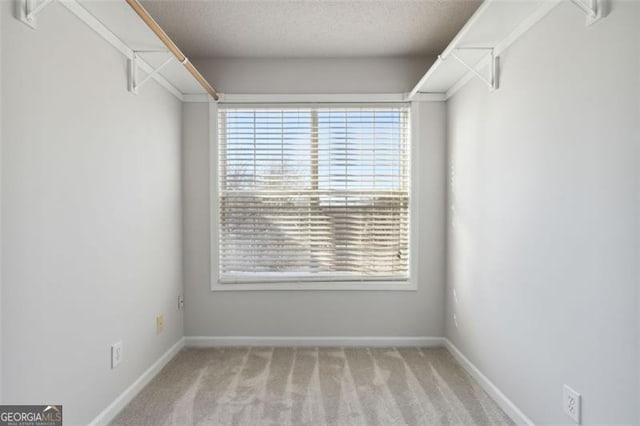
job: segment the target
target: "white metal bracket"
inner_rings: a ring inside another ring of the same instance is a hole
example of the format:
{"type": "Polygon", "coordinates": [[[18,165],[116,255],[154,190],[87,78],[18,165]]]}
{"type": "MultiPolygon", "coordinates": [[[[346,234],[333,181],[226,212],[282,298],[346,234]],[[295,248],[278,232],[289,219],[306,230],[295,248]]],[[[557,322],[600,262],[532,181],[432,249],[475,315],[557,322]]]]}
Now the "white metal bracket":
{"type": "Polygon", "coordinates": [[[147,74],[147,75],[138,82],[138,53],[147,52],[151,52],[155,53],[162,52],[167,52],[163,50],[161,51],[134,51],[133,56],[128,62],[128,70],[129,74],[128,83],[128,90],[134,94],[138,94],[138,89],[148,81],[162,69],[168,65],[176,59],[174,55],[170,53],[170,56],[167,60],[147,74]]]}
{"type": "Polygon", "coordinates": [[[36,17],[38,13],[48,5],[54,1],[52,0],[16,0],[16,6],[17,18],[28,26],[33,29],[37,29],[37,21],[36,17]]]}
{"type": "Polygon", "coordinates": [[[570,0],[574,4],[586,14],[586,25],[589,26],[593,24],[605,16],[607,11],[607,0],[570,0]]]}
{"type": "MultiPolygon", "coordinates": [[[[457,60],[457,61],[483,81],[492,90],[497,90],[499,86],[498,82],[499,72],[499,57],[494,54],[494,49],[492,48],[478,47],[480,48],[472,47],[467,48],[455,48],[448,54],[453,58],[457,60]],[[488,78],[480,73],[475,67],[470,65],[456,54],[456,50],[487,50],[490,54],[490,61],[489,68],[490,74],[488,78]]],[[[446,60],[447,57],[438,56],[442,60],[446,60]]]]}

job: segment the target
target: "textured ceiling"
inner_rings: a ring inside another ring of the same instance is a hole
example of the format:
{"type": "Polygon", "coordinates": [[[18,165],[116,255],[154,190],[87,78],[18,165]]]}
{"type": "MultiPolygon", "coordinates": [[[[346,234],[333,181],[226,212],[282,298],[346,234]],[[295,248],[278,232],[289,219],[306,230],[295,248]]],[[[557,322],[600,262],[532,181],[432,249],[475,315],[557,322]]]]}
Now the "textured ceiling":
{"type": "Polygon", "coordinates": [[[331,57],[432,56],[440,53],[478,7],[482,0],[199,0],[195,1],[175,0],[142,0],[144,6],[183,51],[190,57],[326,58],[331,57]]]}

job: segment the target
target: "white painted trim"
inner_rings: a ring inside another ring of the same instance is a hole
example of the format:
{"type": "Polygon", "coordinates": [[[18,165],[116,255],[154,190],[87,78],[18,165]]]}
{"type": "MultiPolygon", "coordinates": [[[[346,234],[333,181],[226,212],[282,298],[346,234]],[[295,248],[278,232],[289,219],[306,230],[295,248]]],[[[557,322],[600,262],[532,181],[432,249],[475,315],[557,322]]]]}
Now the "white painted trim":
{"type": "MultiPolygon", "coordinates": [[[[219,213],[218,194],[219,188],[218,184],[219,180],[218,165],[219,161],[218,154],[218,103],[209,103],[209,110],[208,142],[209,152],[209,189],[208,193],[209,199],[209,237],[210,280],[211,290],[214,290],[214,285],[218,285],[219,257],[218,249],[219,233],[219,213]]],[[[219,94],[219,98],[222,99],[222,94],[219,94]]]]}
{"type": "Polygon", "coordinates": [[[185,346],[190,347],[232,347],[239,346],[268,347],[444,347],[445,338],[439,337],[314,337],[242,336],[185,336],[185,346]]]}
{"type": "Polygon", "coordinates": [[[356,337],[330,336],[322,337],[300,336],[295,337],[283,336],[187,336],[181,338],[106,408],[90,422],[90,426],[99,426],[109,424],[127,404],[131,402],[139,393],[183,347],[236,347],[241,346],[264,347],[445,347],[462,367],[466,370],[515,423],[525,425],[536,425],[494,384],[450,341],[444,337],[421,336],[423,337],[407,336],[390,337],[386,336],[356,337]]]}
{"type": "Polygon", "coordinates": [[[442,338],[444,345],[447,349],[458,362],[478,383],[500,407],[516,424],[532,426],[536,425],[492,382],[447,338],[442,338]]]}
{"type": "MultiPolygon", "coordinates": [[[[409,103],[409,153],[411,177],[410,188],[409,225],[409,278],[405,281],[369,281],[365,279],[361,281],[340,281],[322,282],[310,281],[239,283],[220,283],[219,278],[219,255],[218,250],[219,228],[218,184],[219,180],[218,165],[218,103],[210,103],[209,108],[209,188],[210,258],[210,289],[215,292],[220,291],[417,291],[418,287],[419,231],[419,222],[420,214],[418,201],[418,171],[421,145],[418,140],[420,122],[416,117],[416,108],[420,108],[418,102],[409,103]]],[[[263,95],[268,97],[282,96],[290,101],[289,95],[263,95]]],[[[342,96],[349,97],[362,95],[329,95],[338,97],[342,96]]],[[[220,93],[220,102],[224,102],[225,95],[220,93]]],[[[238,95],[242,96],[256,96],[254,95],[238,95]]],[[[315,96],[313,95],[298,95],[302,96],[315,96]]]]}
{"type": "MultiPolygon", "coordinates": [[[[88,11],[75,0],[62,0],[58,2],[76,16],[105,40],[129,59],[133,59],[133,50],[124,43],[110,30],[88,11]]],[[[182,101],[183,97],[182,93],[166,79],[155,72],[151,77],[161,86],[167,90],[177,98],[182,101]]],[[[139,68],[149,74],[153,72],[154,68],[145,61],[138,57],[137,62],[139,68]]]]}
{"type": "Polygon", "coordinates": [[[334,103],[374,103],[379,102],[383,103],[390,102],[407,102],[405,94],[401,93],[375,94],[279,94],[241,94],[221,93],[219,103],[253,103],[257,104],[266,103],[334,103]]]}
{"type": "MultiPolygon", "coordinates": [[[[272,103],[287,103],[291,104],[302,103],[398,103],[409,102],[408,93],[384,93],[380,94],[366,93],[356,94],[358,93],[332,94],[317,94],[312,93],[306,94],[244,94],[222,93],[221,92],[219,102],[224,103],[238,104],[247,103],[251,104],[272,103]]],[[[443,94],[433,93],[424,93],[411,99],[411,101],[426,102],[439,102],[445,100],[443,94]]],[[[185,101],[197,102],[200,100],[186,100],[185,101]]]]}
{"type": "MultiPolygon", "coordinates": [[[[210,96],[206,94],[183,94],[182,97],[183,102],[203,103],[213,103],[218,102],[227,103],[253,103],[257,104],[262,103],[345,103],[363,103],[376,102],[385,103],[390,102],[394,103],[409,102],[408,94],[402,93],[374,94],[245,94],[219,93],[220,99],[216,101],[210,96]]],[[[441,93],[418,93],[410,100],[414,102],[442,102],[446,101],[445,94],[441,93]]]]}
{"type": "Polygon", "coordinates": [[[182,97],[182,101],[186,103],[214,103],[218,102],[214,100],[209,94],[203,94],[183,94],[182,97]]]}
{"type": "Polygon", "coordinates": [[[185,345],[185,338],[182,337],[170,348],[152,365],[133,383],[96,417],[91,421],[90,426],[99,426],[109,424],[120,412],[123,408],[135,398],[138,394],[162,369],[185,345]]]}
{"type": "Polygon", "coordinates": [[[416,93],[410,100],[413,102],[441,102],[446,101],[445,94],[441,93],[428,93],[422,92],[420,93],[416,93]]]}
{"type": "Polygon", "coordinates": [[[211,291],[358,291],[362,290],[371,291],[417,291],[417,286],[414,279],[404,282],[380,282],[372,281],[354,282],[350,281],[340,282],[306,282],[302,281],[298,282],[288,282],[276,283],[272,282],[256,283],[220,283],[213,280],[211,286],[211,291]]]}

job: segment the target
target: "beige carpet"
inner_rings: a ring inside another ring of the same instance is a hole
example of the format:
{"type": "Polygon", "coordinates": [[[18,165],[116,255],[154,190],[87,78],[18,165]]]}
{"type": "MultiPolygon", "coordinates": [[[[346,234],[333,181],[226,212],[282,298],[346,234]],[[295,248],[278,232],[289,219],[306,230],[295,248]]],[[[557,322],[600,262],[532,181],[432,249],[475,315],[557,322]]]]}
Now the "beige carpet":
{"type": "Polygon", "coordinates": [[[359,425],[370,425],[513,424],[495,403],[454,360],[445,348],[227,348],[203,349],[188,348],[179,353],[147,387],[132,401],[114,421],[114,425],[359,425]]]}

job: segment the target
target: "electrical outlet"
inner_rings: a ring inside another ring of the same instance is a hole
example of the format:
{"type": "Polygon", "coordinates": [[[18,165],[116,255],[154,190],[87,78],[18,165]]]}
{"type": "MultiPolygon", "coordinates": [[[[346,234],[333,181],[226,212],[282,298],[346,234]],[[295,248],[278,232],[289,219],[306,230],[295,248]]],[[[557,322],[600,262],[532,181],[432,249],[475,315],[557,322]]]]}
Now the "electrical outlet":
{"type": "Polygon", "coordinates": [[[580,416],[581,418],[581,395],[571,388],[565,384],[563,394],[563,404],[564,412],[576,422],[574,423],[581,424],[580,416]]]}
{"type": "Polygon", "coordinates": [[[119,341],[111,346],[111,368],[113,369],[117,367],[121,362],[123,357],[123,346],[122,341],[119,341]]]}
{"type": "Polygon", "coordinates": [[[180,295],[178,298],[178,309],[181,310],[184,308],[184,296],[180,295]]]}
{"type": "Polygon", "coordinates": [[[163,332],[164,328],[164,317],[162,314],[156,317],[156,328],[157,334],[161,334],[163,332]]]}

